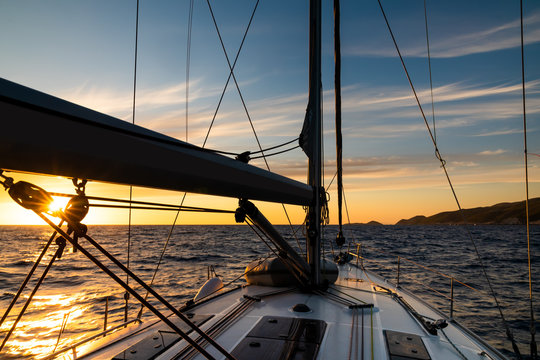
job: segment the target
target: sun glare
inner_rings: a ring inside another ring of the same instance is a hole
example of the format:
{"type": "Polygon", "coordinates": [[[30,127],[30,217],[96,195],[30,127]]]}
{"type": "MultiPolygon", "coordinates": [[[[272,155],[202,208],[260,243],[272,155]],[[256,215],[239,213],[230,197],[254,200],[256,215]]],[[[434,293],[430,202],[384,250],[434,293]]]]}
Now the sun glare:
{"type": "Polygon", "coordinates": [[[64,210],[70,199],[69,197],[57,197],[53,196],[53,202],[49,205],[49,209],[51,212],[55,212],[64,210]]]}

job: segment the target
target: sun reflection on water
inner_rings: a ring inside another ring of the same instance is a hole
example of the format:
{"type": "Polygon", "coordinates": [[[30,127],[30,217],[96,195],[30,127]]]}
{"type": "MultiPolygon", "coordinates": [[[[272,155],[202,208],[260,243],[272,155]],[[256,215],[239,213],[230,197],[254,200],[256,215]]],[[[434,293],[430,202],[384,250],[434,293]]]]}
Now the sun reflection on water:
{"type": "MultiPolygon", "coordinates": [[[[53,352],[59,341],[58,349],[68,341],[70,343],[75,342],[83,336],[70,336],[69,339],[65,336],[58,339],[62,326],[63,321],[67,317],[67,329],[70,323],[76,323],[82,319],[89,306],[80,304],[80,300],[84,295],[81,293],[75,293],[70,295],[62,294],[54,294],[36,295],[27,311],[21,319],[7,344],[5,350],[7,354],[29,356],[39,359],[49,355],[53,352]]],[[[13,315],[8,318],[10,321],[5,322],[0,329],[3,334],[7,333],[13,324],[17,315],[13,315]]],[[[12,313],[17,314],[20,309],[15,309],[12,313]]]]}

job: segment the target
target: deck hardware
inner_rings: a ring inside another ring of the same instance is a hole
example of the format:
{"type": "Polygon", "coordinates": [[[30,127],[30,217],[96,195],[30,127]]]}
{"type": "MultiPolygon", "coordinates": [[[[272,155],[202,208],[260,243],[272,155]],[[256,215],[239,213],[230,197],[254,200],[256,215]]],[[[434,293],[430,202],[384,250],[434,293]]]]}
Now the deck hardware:
{"type": "Polygon", "coordinates": [[[312,310],[305,304],[300,303],[295,305],[294,305],[292,309],[295,312],[309,312],[312,310]]]}
{"type": "Polygon", "coordinates": [[[47,213],[49,210],[49,206],[53,201],[53,199],[49,193],[40,187],[24,181],[18,181],[10,186],[8,192],[13,200],[24,208],[38,212],[42,212],[47,213]]]}
{"type": "Polygon", "coordinates": [[[108,321],[109,297],[107,296],[105,300],[106,300],[105,307],[104,321],[103,330],[106,331],[107,329],[108,321]]]}
{"type": "Polygon", "coordinates": [[[249,151],[247,151],[237,155],[235,158],[237,160],[247,164],[251,159],[250,154],[252,153],[249,151]]]}
{"type": "Polygon", "coordinates": [[[451,276],[450,281],[451,279],[450,289],[451,293],[450,300],[450,319],[453,319],[454,305],[454,287],[453,280],[454,280],[451,276]]]}
{"type": "Polygon", "coordinates": [[[372,308],[375,306],[372,304],[353,304],[348,306],[349,309],[361,309],[368,308],[372,308]]]}
{"type": "Polygon", "coordinates": [[[430,360],[431,358],[425,346],[421,337],[417,335],[388,330],[384,330],[385,339],[390,357],[391,360],[406,359],[426,360],[430,360]]]}
{"type": "Polygon", "coordinates": [[[261,298],[260,297],[256,297],[245,294],[244,296],[243,294],[243,298],[257,302],[260,302],[261,300],[261,298]]]}
{"type": "Polygon", "coordinates": [[[397,275],[396,288],[400,288],[400,256],[398,256],[397,259],[397,275]]]}
{"type": "MultiPolygon", "coordinates": [[[[154,359],[182,340],[182,337],[175,332],[171,331],[165,324],[161,324],[156,330],[150,334],[116,355],[111,360],[141,360],[154,359]]],[[[193,322],[200,326],[211,318],[212,318],[212,315],[195,315],[193,322]]],[[[189,334],[193,333],[188,326],[177,319],[173,319],[173,322],[189,334]]]]}
{"type": "Polygon", "coordinates": [[[321,320],[296,318],[290,317],[277,317],[263,316],[247,335],[236,347],[232,353],[238,360],[248,360],[260,358],[263,353],[265,359],[301,359],[310,360],[316,358],[327,324],[321,320]]]}

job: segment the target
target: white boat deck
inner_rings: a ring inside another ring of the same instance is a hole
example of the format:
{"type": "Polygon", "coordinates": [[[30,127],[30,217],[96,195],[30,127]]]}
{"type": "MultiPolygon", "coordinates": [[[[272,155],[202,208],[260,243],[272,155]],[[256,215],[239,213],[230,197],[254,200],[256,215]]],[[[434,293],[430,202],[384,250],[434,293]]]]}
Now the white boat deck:
{"type": "MultiPolygon", "coordinates": [[[[229,292],[190,308],[185,314],[194,314],[193,321],[204,321],[207,315],[212,316],[200,327],[207,332],[224,348],[240,359],[313,359],[313,352],[317,353],[315,359],[390,359],[402,360],[413,359],[500,359],[504,357],[451,320],[443,331],[438,330],[436,335],[431,334],[397,297],[399,296],[419,314],[431,321],[443,318],[443,315],[408,293],[396,288],[377,276],[363,271],[353,265],[341,265],[339,280],[327,291],[357,304],[374,304],[370,307],[353,309],[331,296],[312,293],[303,293],[296,289],[278,288],[259,286],[248,286],[229,292]],[[295,324],[301,328],[294,336],[292,326],[286,325],[285,331],[276,324],[291,321],[284,318],[322,320],[326,325],[319,336],[315,328],[320,328],[320,322],[310,328],[295,324]],[[237,347],[248,335],[253,336],[255,325],[267,322],[278,330],[257,337],[247,337],[244,353],[237,347]],[[310,309],[306,312],[293,311],[293,306],[304,303],[310,309]],[[289,342],[285,345],[287,337],[296,337],[297,343],[289,342]],[[315,344],[320,340],[320,345],[310,345],[304,342],[310,340],[315,344]]],[[[135,325],[89,344],[86,350],[81,347],[78,352],[78,358],[93,359],[181,359],[185,358],[204,359],[198,352],[186,352],[187,344],[163,324],[156,323],[135,325]],[[81,357],[89,348],[95,351],[81,357]],[[103,346],[112,340],[116,341],[109,346],[103,346]]],[[[223,355],[211,346],[205,346],[206,350],[217,359],[224,359],[223,355]]],[[[65,358],[73,358],[73,353],[65,353],[65,358]]]]}

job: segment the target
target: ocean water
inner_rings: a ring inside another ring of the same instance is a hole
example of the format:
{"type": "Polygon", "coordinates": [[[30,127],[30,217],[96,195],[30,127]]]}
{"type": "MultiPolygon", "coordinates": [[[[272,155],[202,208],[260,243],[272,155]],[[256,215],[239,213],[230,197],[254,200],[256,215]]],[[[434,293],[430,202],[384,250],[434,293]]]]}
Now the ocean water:
{"type": "MultiPolygon", "coordinates": [[[[468,286],[454,282],[454,317],[511,358],[512,350],[477,257],[465,227],[461,226],[363,226],[346,226],[346,238],[362,244],[363,265],[368,269],[381,273],[393,282],[397,282],[399,257],[399,282],[404,288],[412,290],[447,314],[450,310],[450,279],[440,273],[453,277],[468,286]]],[[[108,300],[108,327],[119,324],[124,318],[124,290],[90,262],[81,252],[73,252],[68,245],[62,257],[54,263],[13,334],[0,354],[0,359],[39,359],[103,329],[106,304],[108,300]]],[[[206,280],[209,266],[213,266],[225,283],[237,279],[250,261],[269,254],[269,250],[247,226],[176,226],[154,282],[154,288],[178,308],[192,297],[206,280]]],[[[529,354],[530,315],[526,237],[524,226],[474,226],[469,227],[505,316],[523,354],[529,354]]],[[[52,232],[47,226],[0,226],[0,314],[4,312],[52,232]]],[[[146,282],[150,282],[170,230],[170,226],[132,226],[129,256],[130,268],[146,282]]],[[[89,226],[88,234],[125,264],[128,259],[127,242],[128,226],[89,226]]],[[[531,227],[533,275],[533,291],[535,318],[540,319],[540,272],[538,268],[540,257],[540,225],[531,227]]],[[[0,329],[1,339],[5,336],[57,247],[52,245],[16,306],[0,329]]],[[[325,230],[325,255],[331,256],[331,242],[335,237],[337,228],[329,225],[325,230]]],[[[129,299],[128,319],[134,319],[140,308],[135,299],[129,299]]],[[[279,226],[279,230],[298,249],[289,226],[279,226]]],[[[91,245],[81,239],[82,246],[91,250],[91,245]]],[[[115,269],[115,273],[125,280],[126,276],[115,269]]],[[[142,319],[153,317],[147,310],[142,319]]],[[[234,284],[241,284],[245,281],[240,277],[234,284]]],[[[304,248],[304,242],[299,238],[299,246],[304,248]]],[[[353,246],[350,251],[360,250],[353,246]]]]}

